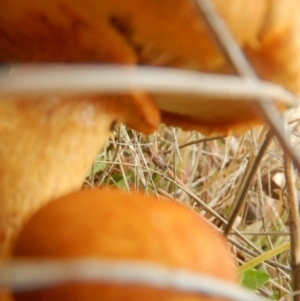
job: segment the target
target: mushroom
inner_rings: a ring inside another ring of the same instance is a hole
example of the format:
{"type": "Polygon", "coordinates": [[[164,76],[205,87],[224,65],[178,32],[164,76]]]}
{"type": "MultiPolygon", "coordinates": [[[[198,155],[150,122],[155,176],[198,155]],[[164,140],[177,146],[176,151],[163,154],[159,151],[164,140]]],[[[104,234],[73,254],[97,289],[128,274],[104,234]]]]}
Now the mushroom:
{"type": "MultiPolygon", "coordinates": [[[[155,282],[160,284],[160,288],[156,288],[145,281],[145,276],[141,278],[141,283],[125,283],[136,269],[127,270],[126,276],[121,283],[118,279],[113,280],[111,276],[103,282],[96,282],[82,281],[76,274],[77,268],[72,271],[73,278],[70,282],[53,286],[40,287],[35,290],[28,290],[15,293],[16,300],[100,300],[182,300],[222,300],[216,298],[184,292],[180,292],[180,285],[175,289],[170,288],[170,282],[164,287],[165,282],[160,269],[158,274],[154,274],[156,265],[167,268],[170,274],[180,275],[180,269],[194,273],[199,273],[225,281],[230,285],[236,283],[236,273],[233,260],[222,236],[218,235],[207,222],[189,208],[167,199],[160,199],[137,193],[129,194],[116,189],[104,189],[97,190],[84,190],[70,194],[47,204],[32,216],[21,232],[14,247],[13,254],[14,259],[29,262],[48,260],[67,260],[65,263],[86,258],[118,263],[118,261],[127,262],[127,266],[133,261],[140,263],[145,263],[154,268],[149,270],[145,269],[144,274],[152,273],[148,279],[158,277],[155,282]]],[[[25,276],[30,279],[30,272],[25,276]]],[[[86,271],[85,276],[92,275],[86,271]]],[[[122,272],[116,273],[121,277],[122,272]]]]}
{"type": "MultiPolygon", "coordinates": [[[[234,67],[229,63],[201,15],[196,2],[192,0],[181,0],[157,2],[141,0],[134,0],[129,3],[118,0],[85,1],[55,0],[50,3],[46,3],[35,0],[15,1],[13,6],[9,0],[2,0],[0,16],[0,61],[5,62],[74,62],[136,64],[171,67],[221,74],[235,74],[234,67]]],[[[261,1],[254,6],[252,0],[231,0],[230,3],[219,0],[213,0],[213,3],[252,65],[260,78],[275,82],[294,92],[300,92],[300,62],[299,24],[300,4],[298,0],[261,1]]],[[[210,97],[203,97],[201,102],[191,100],[189,106],[186,105],[186,97],[178,98],[155,95],[157,103],[162,112],[162,120],[168,124],[199,130],[205,133],[219,132],[226,133],[233,131],[239,132],[261,122],[253,102],[241,99],[237,102],[229,98],[212,102],[210,97]]],[[[286,105],[279,102],[278,107],[285,110],[286,105]]]]}
{"type": "Polygon", "coordinates": [[[9,252],[12,240],[27,218],[41,206],[51,199],[56,198],[80,188],[82,184],[86,173],[97,153],[109,136],[115,124],[121,122],[129,125],[147,135],[159,125],[159,112],[153,102],[143,94],[135,94],[122,96],[122,103],[114,96],[75,96],[17,98],[1,96],[0,103],[0,172],[1,176],[0,187],[0,253],[4,254],[9,252]]]}
{"type": "MultiPolygon", "coordinates": [[[[186,98],[139,92],[121,96],[73,96],[15,97],[2,95],[0,101],[0,130],[1,134],[0,161],[1,180],[0,185],[0,255],[10,244],[11,238],[30,215],[49,200],[79,188],[85,172],[96,153],[108,135],[115,120],[126,123],[136,129],[148,134],[159,124],[159,114],[156,105],[161,109],[162,121],[189,129],[197,129],[207,133],[216,132],[225,133],[246,128],[260,121],[252,102],[230,99],[213,101],[207,96],[196,102],[190,99],[191,106],[186,105],[186,98]]],[[[196,2],[191,0],[157,1],[134,0],[130,1],[106,0],[55,0],[51,1],[25,0],[1,0],[0,23],[0,61],[4,63],[39,63],[44,62],[103,63],[162,66],[221,74],[235,74],[234,69],[228,62],[200,14],[196,2]]],[[[294,92],[299,92],[300,43],[299,38],[299,1],[261,1],[254,6],[251,0],[232,0],[227,2],[215,0],[214,4],[260,77],[280,84],[294,92]]],[[[279,102],[277,107],[284,109],[287,105],[279,102]]]]}

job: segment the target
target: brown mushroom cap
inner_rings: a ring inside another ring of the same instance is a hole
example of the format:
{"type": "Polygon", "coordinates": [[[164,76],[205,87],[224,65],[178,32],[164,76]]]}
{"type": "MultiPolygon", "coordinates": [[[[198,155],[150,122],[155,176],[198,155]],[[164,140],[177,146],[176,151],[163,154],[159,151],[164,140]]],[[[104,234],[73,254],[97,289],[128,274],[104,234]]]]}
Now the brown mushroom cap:
{"type": "MultiPolygon", "coordinates": [[[[141,260],[151,263],[161,264],[170,268],[181,268],[194,272],[202,273],[234,283],[236,279],[234,264],[222,237],[217,235],[203,219],[186,207],[168,200],[160,200],[137,193],[129,194],[116,190],[102,189],[76,192],[53,201],[42,208],[34,215],[24,227],[16,243],[13,255],[15,259],[79,259],[84,257],[117,260],[141,260]]],[[[70,283],[52,288],[17,294],[16,300],[100,300],[157,300],[212,300],[206,297],[179,293],[175,291],[154,289],[145,285],[140,286],[112,284],[70,283]]]]}
{"type": "MultiPolygon", "coordinates": [[[[95,1],[91,0],[56,0],[49,3],[36,0],[20,0],[16,1],[2,0],[0,16],[0,60],[4,62],[92,62],[132,64],[141,64],[189,69],[215,73],[234,74],[233,69],[224,56],[204,21],[194,1],[179,0],[162,2],[139,0],[128,1],[112,0],[95,1]]],[[[261,1],[254,6],[251,0],[231,0],[230,5],[221,0],[213,0],[214,4],[260,77],[282,85],[296,93],[300,90],[300,55],[299,21],[300,5],[298,0],[261,1]]],[[[236,101],[224,99],[216,103],[205,97],[197,103],[196,114],[194,105],[186,105],[187,99],[183,97],[179,106],[160,96],[157,97],[158,105],[162,110],[162,118],[164,122],[189,129],[197,129],[207,133],[214,132],[226,133],[231,129],[239,131],[262,121],[257,115],[254,103],[248,100],[236,101]],[[185,111],[180,109],[185,106],[185,111]]],[[[278,102],[278,109],[285,109],[287,105],[278,102]]]]}

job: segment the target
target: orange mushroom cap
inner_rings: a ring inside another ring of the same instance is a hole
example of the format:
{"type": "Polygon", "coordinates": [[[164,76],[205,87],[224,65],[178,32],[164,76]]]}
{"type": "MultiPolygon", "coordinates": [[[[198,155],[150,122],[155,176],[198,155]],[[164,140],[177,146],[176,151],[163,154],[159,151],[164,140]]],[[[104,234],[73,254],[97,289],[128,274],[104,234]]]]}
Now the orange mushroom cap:
{"type": "Polygon", "coordinates": [[[30,215],[51,199],[56,198],[80,188],[82,184],[87,171],[99,151],[110,135],[115,123],[123,122],[129,124],[134,128],[147,134],[155,129],[159,122],[159,112],[154,102],[144,94],[123,95],[121,104],[115,96],[109,96],[47,97],[0,97],[0,172],[1,176],[0,187],[0,254],[8,253],[10,249],[13,238],[30,215]]]}
{"type": "MultiPolygon", "coordinates": [[[[36,0],[20,0],[16,1],[2,0],[0,16],[0,61],[5,62],[89,62],[154,65],[196,70],[213,73],[234,74],[233,68],[223,54],[201,15],[195,1],[189,0],[180,0],[159,2],[155,1],[135,0],[128,2],[117,0],[103,0],[99,1],[87,0],[56,0],[49,3],[36,0]]],[[[260,78],[280,84],[298,94],[300,86],[300,75],[298,71],[300,66],[300,49],[299,26],[300,5],[298,0],[261,1],[254,6],[251,0],[232,0],[228,3],[221,0],[213,0],[214,5],[241,47],[260,78]]],[[[174,104],[163,96],[153,95],[162,111],[162,118],[164,122],[189,129],[196,129],[208,133],[215,132],[224,133],[242,130],[260,122],[254,103],[241,99],[237,101],[230,99],[224,99],[216,103],[205,97],[196,104],[184,96],[174,104]],[[185,105],[185,110],[180,110],[185,105]]],[[[286,104],[278,102],[278,107],[285,110],[286,104]]]]}
{"type": "MultiPolygon", "coordinates": [[[[234,265],[223,238],[217,235],[206,222],[185,206],[173,202],[169,200],[161,200],[136,193],[128,194],[117,190],[107,189],[75,192],[51,202],[39,210],[24,227],[17,240],[13,253],[14,259],[81,259],[85,257],[99,259],[122,260],[141,260],[149,263],[160,264],[172,269],[183,269],[208,275],[234,283],[236,279],[234,265]]],[[[74,284],[70,283],[50,288],[17,294],[15,300],[52,300],[56,299],[73,300],[140,300],[208,300],[209,298],[148,287],[144,284],[140,286],[108,283],[104,284],[82,283],[74,284]]]]}

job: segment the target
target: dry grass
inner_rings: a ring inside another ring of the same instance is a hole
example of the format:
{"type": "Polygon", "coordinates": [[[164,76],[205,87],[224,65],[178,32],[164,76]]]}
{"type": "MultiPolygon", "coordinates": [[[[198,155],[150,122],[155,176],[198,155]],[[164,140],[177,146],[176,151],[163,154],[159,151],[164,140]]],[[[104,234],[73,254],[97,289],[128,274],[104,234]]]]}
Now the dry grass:
{"type": "MultiPolygon", "coordinates": [[[[251,168],[264,140],[266,129],[262,127],[246,132],[243,136],[217,137],[208,139],[197,132],[188,132],[162,125],[155,134],[145,137],[133,131],[121,126],[116,130],[104,150],[98,155],[84,185],[97,187],[101,185],[116,186],[127,191],[138,190],[159,196],[166,196],[187,205],[204,217],[218,229],[223,232],[232,213],[237,193],[243,184],[247,169],[251,168]]],[[[273,138],[264,154],[247,192],[245,200],[233,222],[233,227],[229,232],[228,239],[242,276],[254,267],[256,271],[263,273],[253,275],[258,278],[262,275],[270,277],[264,284],[259,284],[255,287],[262,295],[275,300],[288,300],[292,290],[289,240],[290,234],[288,205],[286,199],[286,191],[282,148],[273,138]]],[[[293,145],[299,144],[299,136],[296,131],[300,125],[299,121],[293,121],[290,125],[290,129],[293,133],[293,145]]],[[[245,283],[249,285],[248,280],[243,279],[245,283]]]]}

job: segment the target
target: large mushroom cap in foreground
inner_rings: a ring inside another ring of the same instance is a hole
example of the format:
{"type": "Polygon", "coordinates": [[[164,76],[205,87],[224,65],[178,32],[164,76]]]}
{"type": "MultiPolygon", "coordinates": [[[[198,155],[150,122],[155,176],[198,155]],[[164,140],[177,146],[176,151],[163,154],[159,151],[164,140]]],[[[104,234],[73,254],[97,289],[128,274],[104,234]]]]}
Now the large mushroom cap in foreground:
{"type": "MultiPolygon", "coordinates": [[[[151,263],[161,264],[171,268],[181,268],[191,271],[205,274],[234,283],[236,278],[233,262],[222,237],[217,235],[206,222],[188,208],[168,200],[161,200],[136,193],[130,194],[115,190],[101,189],[102,190],[82,191],[73,193],[51,202],[39,210],[24,227],[17,240],[13,253],[14,259],[79,259],[84,257],[115,260],[141,260],[151,263]]],[[[154,289],[145,285],[141,286],[109,284],[74,284],[70,283],[64,285],[42,290],[17,294],[15,300],[100,300],[155,300],[208,300],[208,298],[179,293],[175,291],[154,289]]]]}
{"type": "MultiPolygon", "coordinates": [[[[0,16],[0,61],[8,62],[86,62],[151,65],[173,67],[214,73],[235,74],[234,69],[223,54],[202,16],[196,2],[191,0],[157,1],[135,0],[131,1],[109,0],[96,1],[92,0],[56,0],[49,2],[34,0],[19,0],[12,2],[8,0],[2,0],[0,16]]],[[[300,39],[299,35],[300,23],[300,3],[296,0],[271,0],[261,1],[255,4],[250,0],[232,0],[228,1],[212,0],[214,5],[244,52],[260,78],[280,84],[298,94],[300,87],[300,39]]],[[[203,98],[194,105],[185,106],[187,98],[183,97],[174,104],[162,95],[153,95],[162,111],[163,122],[178,126],[182,126],[186,129],[197,129],[205,133],[239,131],[261,122],[255,109],[255,103],[242,98],[237,102],[228,99],[213,103],[210,98],[203,98]]],[[[287,105],[279,103],[279,109],[285,109],[287,105]]]]}

